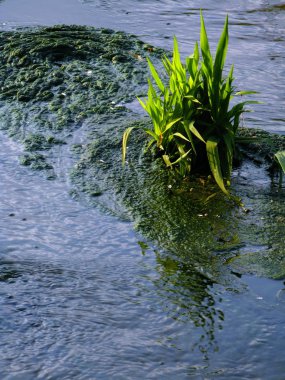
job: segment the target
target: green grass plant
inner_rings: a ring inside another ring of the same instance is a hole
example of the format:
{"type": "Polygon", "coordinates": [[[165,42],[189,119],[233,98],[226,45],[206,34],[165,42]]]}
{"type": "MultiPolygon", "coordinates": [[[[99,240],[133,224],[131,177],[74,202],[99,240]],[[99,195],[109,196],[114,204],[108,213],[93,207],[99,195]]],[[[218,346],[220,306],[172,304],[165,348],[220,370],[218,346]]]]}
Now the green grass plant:
{"type": "Polygon", "coordinates": [[[283,173],[285,173],[285,151],[278,151],[274,156],[277,163],[278,163],[280,170],[280,183],[279,181],[280,186],[281,186],[283,178],[283,173]]]}
{"type": "MultiPolygon", "coordinates": [[[[234,96],[240,96],[255,93],[250,91],[243,91],[235,92],[233,85],[233,64],[227,76],[223,75],[228,46],[228,17],[226,17],[223,29],[217,47],[215,57],[212,56],[209,44],[203,16],[201,11],[200,48],[197,41],[192,55],[186,58],[185,63],[181,62],[177,39],[174,36],[172,61],[165,55],[162,61],[168,81],[166,85],[149,58],[148,63],[153,82],[149,78],[147,100],[138,99],[141,105],[149,115],[152,121],[152,128],[143,128],[149,137],[148,148],[154,146],[157,152],[163,159],[167,167],[174,168],[183,176],[193,173],[211,173],[217,184],[224,193],[229,195],[228,187],[230,183],[234,153],[235,153],[236,133],[239,126],[240,115],[245,111],[245,105],[249,103],[258,103],[254,101],[244,101],[236,104],[230,109],[230,102],[234,96]]],[[[127,128],[123,136],[122,153],[124,163],[126,157],[127,141],[133,128],[127,128]]]]}

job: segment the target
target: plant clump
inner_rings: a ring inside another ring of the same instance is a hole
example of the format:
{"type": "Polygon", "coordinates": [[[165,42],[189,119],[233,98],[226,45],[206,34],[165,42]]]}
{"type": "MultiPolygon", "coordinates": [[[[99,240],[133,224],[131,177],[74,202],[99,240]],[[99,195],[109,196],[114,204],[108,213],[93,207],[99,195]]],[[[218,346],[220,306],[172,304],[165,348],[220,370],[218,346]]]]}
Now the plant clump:
{"type": "MultiPolygon", "coordinates": [[[[258,103],[254,101],[243,101],[230,108],[230,102],[233,97],[255,93],[251,91],[242,91],[236,92],[233,83],[233,64],[226,78],[223,73],[228,47],[228,16],[226,18],[223,30],[217,46],[216,54],[214,59],[211,53],[203,17],[201,12],[200,49],[196,41],[193,54],[187,58],[185,64],[181,62],[177,39],[174,37],[173,57],[171,62],[165,55],[162,60],[168,80],[167,86],[159,75],[150,59],[148,59],[149,68],[157,90],[149,78],[148,98],[144,101],[139,99],[141,105],[152,119],[152,128],[144,130],[150,137],[148,148],[154,145],[158,156],[162,157],[167,167],[174,168],[183,176],[187,175],[191,172],[206,173],[211,173],[219,187],[225,194],[229,194],[227,187],[230,183],[234,155],[240,116],[245,110],[245,105],[249,103],[258,103]]],[[[123,161],[125,161],[127,142],[132,129],[128,128],[123,134],[123,161]]]]}

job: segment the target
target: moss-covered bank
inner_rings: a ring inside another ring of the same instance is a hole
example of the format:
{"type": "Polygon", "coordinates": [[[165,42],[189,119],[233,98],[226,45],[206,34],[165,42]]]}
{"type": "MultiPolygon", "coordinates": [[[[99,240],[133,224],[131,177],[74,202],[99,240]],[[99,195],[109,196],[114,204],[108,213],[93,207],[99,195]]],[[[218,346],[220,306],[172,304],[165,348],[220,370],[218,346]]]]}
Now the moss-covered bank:
{"type": "Polygon", "coordinates": [[[149,123],[148,119],[140,116],[126,107],[128,103],[144,93],[147,74],[146,56],[150,55],[157,66],[163,52],[140,41],[136,37],[109,30],[74,26],[56,26],[56,27],[0,33],[1,52],[0,57],[0,127],[12,137],[23,143],[25,151],[21,159],[22,163],[34,169],[41,169],[50,178],[56,178],[58,157],[68,156],[67,166],[72,183],[71,193],[75,196],[82,197],[119,217],[134,221],[137,227],[151,244],[158,247],[157,254],[161,265],[190,273],[199,273],[212,281],[219,281],[230,273],[229,269],[236,273],[254,273],[275,278],[285,278],[284,239],[284,189],[280,189],[272,182],[266,170],[271,166],[273,154],[277,149],[285,149],[285,137],[269,135],[264,132],[243,130],[244,134],[262,134],[262,139],[241,151],[247,158],[242,166],[236,169],[233,181],[233,191],[242,197],[249,213],[237,208],[221,194],[205,202],[215,189],[207,178],[195,178],[185,181],[177,179],[148,154],[144,154],[144,136],[138,131],[131,137],[128,152],[129,162],[123,170],[121,162],[121,140],[124,129],[131,124],[149,123]]]}

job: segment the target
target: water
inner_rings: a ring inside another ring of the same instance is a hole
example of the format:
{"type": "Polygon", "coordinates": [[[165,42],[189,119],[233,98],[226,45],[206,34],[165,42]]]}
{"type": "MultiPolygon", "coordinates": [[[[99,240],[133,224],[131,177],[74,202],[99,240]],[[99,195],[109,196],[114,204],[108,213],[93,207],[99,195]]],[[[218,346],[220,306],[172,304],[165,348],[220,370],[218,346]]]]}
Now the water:
{"type": "MultiPolygon", "coordinates": [[[[285,374],[284,339],[285,286],[283,282],[246,275],[221,285],[184,268],[175,268],[175,263],[163,261],[163,253],[153,247],[141,249],[144,237],[138,234],[131,223],[103,213],[69,196],[69,183],[64,176],[56,181],[49,181],[19,165],[17,158],[21,148],[1,134],[0,170],[0,304],[0,379],[204,379],[283,379],[285,374]]],[[[177,35],[183,55],[188,54],[199,35],[199,9],[203,8],[209,36],[213,42],[217,40],[226,14],[230,16],[230,47],[228,62],[235,62],[236,81],[241,88],[260,91],[259,97],[267,104],[255,108],[255,113],[246,118],[245,124],[284,134],[285,67],[284,62],[284,36],[285,14],[284,5],[273,1],[221,1],[179,2],[170,0],[150,1],[84,1],[68,0],[32,1],[7,0],[0,2],[0,24],[3,30],[20,26],[50,25],[58,23],[83,24],[115,28],[136,34],[150,43],[169,49],[173,34],[177,35]]],[[[59,169],[70,162],[68,155],[58,163],[59,169]]],[[[263,183],[263,187],[270,187],[270,183],[263,183]]]]}

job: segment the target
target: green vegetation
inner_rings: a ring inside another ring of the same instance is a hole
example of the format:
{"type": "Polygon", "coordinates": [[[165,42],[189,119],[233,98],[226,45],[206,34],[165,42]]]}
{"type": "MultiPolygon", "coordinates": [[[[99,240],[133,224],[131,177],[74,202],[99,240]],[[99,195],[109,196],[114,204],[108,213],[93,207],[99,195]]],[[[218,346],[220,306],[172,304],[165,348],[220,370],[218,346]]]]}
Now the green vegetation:
{"type": "Polygon", "coordinates": [[[43,176],[54,177],[51,167],[55,169],[56,163],[52,158],[54,151],[66,150],[62,143],[68,143],[70,136],[84,124],[95,126],[98,118],[104,117],[108,119],[123,113],[128,117],[130,111],[120,105],[133,99],[146,83],[147,69],[146,57],[150,56],[156,65],[162,57],[162,50],[146,44],[135,37],[122,32],[71,25],[57,25],[46,28],[27,28],[14,31],[0,31],[0,128],[12,138],[23,144],[25,152],[20,159],[21,163],[35,170],[40,170],[43,176]]]}
{"type": "MultiPolygon", "coordinates": [[[[210,197],[217,189],[216,183],[202,176],[193,176],[190,182],[165,170],[164,159],[153,160],[151,149],[146,155],[141,149],[146,140],[145,129],[151,129],[151,118],[138,118],[137,114],[119,105],[133,100],[135,94],[144,93],[147,86],[147,57],[151,58],[152,66],[158,67],[165,52],[145,44],[134,36],[108,30],[77,26],[56,26],[51,28],[27,29],[0,33],[0,129],[10,137],[23,145],[20,161],[29,170],[37,170],[37,175],[52,179],[59,177],[59,181],[67,179],[71,197],[91,204],[105,213],[132,222],[148,243],[155,246],[159,268],[165,272],[162,281],[168,280],[169,286],[186,283],[189,276],[197,283],[207,281],[232,283],[231,269],[236,273],[252,273],[273,278],[284,278],[285,259],[284,208],[280,207],[283,200],[284,188],[277,192],[275,186],[267,186],[266,173],[274,174],[277,165],[272,165],[275,153],[285,151],[285,137],[252,128],[239,128],[235,140],[251,140],[250,144],[238,146],[246,161],[239,175],[232,184],[233,192],[239,195],[250,212],[243,213],[219,190],[214,200],[210,197]],[[122,136],[126,129],[135,127],[128,145],[128,157],[131,163],[137,158],[139,164],[123,168],[121,158],[122,136]],[[45,90],[54,95],[47,99],[45,90]]],[[[192,152],[191,172],[202,170],[210,172],[205,144],[191,131],[197,152],[203,149],[205,159],[201,164],[192,152]]],[[[198,103],[193,102],[193,117],[199,113],[207,115],[198,103]]],[[[164,154],[155,141],[152,146],[157,153],[164,154]]],[[[193,124],[202,136],[202,126],[197,121],[193,124]]],[[[203,82],[198,93],[202,96],[203,82]]],[[[179,162],[172,167],[180,169],[179,162]]]]}
{"type": "MultiPolygon", "coordinates": [[[[196,42],[193,54],[187,58],[184,65],[181,61],[177,40],[174,36],[173,58],[171,62],[165,55],[162,61],[168,78],[168,85],[165,85],[155,68],[150,59],[148,59],[149,68],[157,88],[148,80],[149,87],[147,100],[138,99],[141,105],[152,119],[153,128],[144,130],[150,137],[148,148],[154,145],[158,155],[162,156],[167,167],[174,167],[183,177],[191,172],[207,174],[211,173],[219,187],[225,194],[229,194],[227,187],[230,183],[234,155],[240,116],[245,110],[245,105],[249,103],[258,103],[254,101],[246,101],[236,104],[229,110],[230,101],[234,95],[240,96],[254,93],[249,91],[243,91],[235,92],[233,85],[233,67],[232,65],[227,77],[222,76],[228,47],[228,16],[226,18],[223,30],[217,46],[215,59],[211,54],[203,16],[201,11],[200,50],[197,42],[196,42]]],[[[129,128],[124,132],[122,154],[125,161],[128,138],[133,128],[129,128]]]]}
{"type": "Polygon", "coordinates": [[[275,155],[274,157],[278,164],[280,168],[280,187],[282,182],[283,176],[283,171],[285,174],[285,151],[278,151],[275,155]]]}

